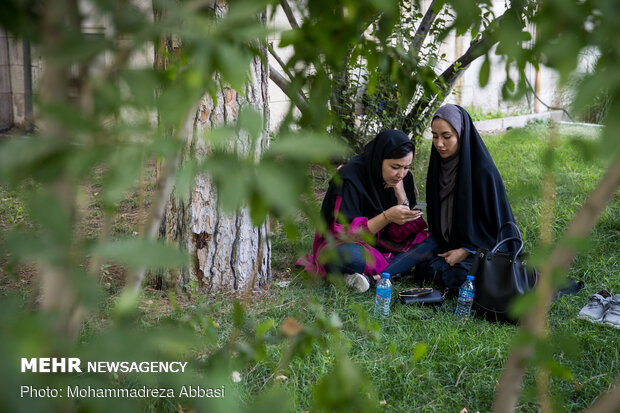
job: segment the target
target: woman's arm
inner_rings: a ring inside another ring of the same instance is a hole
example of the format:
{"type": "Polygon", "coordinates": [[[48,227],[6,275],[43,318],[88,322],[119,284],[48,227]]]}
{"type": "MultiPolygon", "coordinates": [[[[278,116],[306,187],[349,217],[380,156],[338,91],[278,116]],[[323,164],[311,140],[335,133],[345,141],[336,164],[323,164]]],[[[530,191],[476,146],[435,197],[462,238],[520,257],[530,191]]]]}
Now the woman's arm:
{"type": "Polygon", "coordinates": [[[416,210],[410,210],[409,207],[402,205],[397,205],[392,207],[371,219],[368,220],[368,230],[374,235],[390,223],[395,223],[401,225],[407,222],[413,221],[421,216],[423,212],[416,210]]]}

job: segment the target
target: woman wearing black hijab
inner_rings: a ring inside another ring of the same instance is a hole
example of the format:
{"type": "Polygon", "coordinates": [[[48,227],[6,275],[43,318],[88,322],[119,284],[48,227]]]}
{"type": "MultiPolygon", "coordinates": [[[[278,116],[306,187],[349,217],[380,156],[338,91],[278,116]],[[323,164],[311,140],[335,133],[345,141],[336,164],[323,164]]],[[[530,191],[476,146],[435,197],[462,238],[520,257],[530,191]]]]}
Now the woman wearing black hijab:
{"type": "Polygon", "coordinates": [[[331,181],[320,210],[328,226],[328,234],[316,234],[313,247],[313,254],[301,258],[297,263],[304,266],[310,274],[324,275],[328,272],[345,274],[347,284],[361,292],[368,290],[370,283],[379,278],[380,272],[389,272],[393,275],[409,272],[418,262],[429,257],[436,244],[430,240],[423,242],[431,235],[425,230],[426,226],[420,211],[410,209],[416,202],[413,178],[409,168],[413,160],[415,146],[403,131],[387,130],[380,133],[366,145],[363,153],[356,156],[338,170],[338,177],[331,181]]]}
{"type": "Polygon", "coordinates": [[[426,193],[429,228],[438,246],[438,257],[421,264],[416,270],[416,275],[422,278],[430,279],[449,288],[458,288],[464,281],[473,261],[473,255],[478,247],[491,248],[495,243],[501,226],[507,222],[514,222],[512,211],[507,198],[503,181],[469,114],[460,106],[449,104],[441,107],[434,115],[431,126],[433,141],[427,179],[426,193]]]}

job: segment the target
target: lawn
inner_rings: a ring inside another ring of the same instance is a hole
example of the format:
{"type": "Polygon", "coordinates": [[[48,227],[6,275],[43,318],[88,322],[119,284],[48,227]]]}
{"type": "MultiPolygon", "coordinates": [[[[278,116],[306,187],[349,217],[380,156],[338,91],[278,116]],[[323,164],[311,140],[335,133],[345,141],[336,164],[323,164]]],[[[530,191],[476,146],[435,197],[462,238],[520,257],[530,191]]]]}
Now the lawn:
{"type": "MultiPolygon", "coordinates": [[[[227,392],[242,399],[239,409],[245,411],[349,411],[431,412],[490,411],[495,387],[512,342],[518,338],[516,326],[475,319],[457,320],[451,313],[456,301],[451,296],[440,310],[394,305],[390,318],[380,324],[371,317],[374,301],[373,293],[359,294],[347,290],[340,279],[313,280],[292,264],[299,255],[310,251],[314,232],[307,220],[299,218],[300,238],[288,241],[278,223],[273,221],[273,281],[259,293],[206,295],[189,288],[187,292],[160,291],[147,284],[141,302],[139,317],[129,321],[133,329],[146,330],[180,320],[191,327],[197,342],[192,358],[200,360],[221,352],[226,353],[226,365],[217,367],[228,373],[227,392]],[[239,379],[230,381],[230,370],[237,370],[239,379]]],[[[609,390],[620,376],[619,351],[620,331],[575,319],[590,295],[605,285],[612,292],[620,293],[620,269],[618,265],[620,246],[620,198],[617,193],[597,223],[587,247],[578,256],[567,275],[585,282],[586,288],[577,295],[565,296],[552,303],[549,320],[551,329],[546,361],[553,371],[551,389],[556,411],[584,411],[600,393],[609,390]]],[[[499,135],[483,137],[504,179],[507,192],[528,251],[536,257],[541,204],[542,160],[548,144],[548,125],[540,123],[499,135]]],[[[588,144],[574,145],[573,134],[586,135],[585,142],[597,141],[592,130],[562,130],[554,161],[557,183],[553,229],[557,238],[604,171],[606,159],[589,157],[588,144]]],[[[79,340],[84,345],[96,345],[112,318],[111,309],[121,284],[123,270],[113,266],[102,266],[101,280],[105,293],[97,310],[89,316],[79,340]]],[[[0,188],[2,230],[26,219],[15,193],[0,188]]],[[[112,231],[115,236],[133,232],[139,205],[148,200],[131,195],[112,231]]],[[[32,302],[33,283],[19,281],[32,278],[32,269],[18,268],[18,279],[3,276],[0,289],[18,291],[24,300],[32,302]]],[[[518,411],[537,411],[533,366],[529,367],[518,411]]],[[[423,199],[425,170],[431,143],[426,140],[419,145],[413,172],[423,199]]],[[[144,411],[180,411],[177,404],[150,400],[141,405],[144,411]]],[[[314,172],[317,195],[327,187],[326,176],[318,169],[314,172]]],[[[412,280],[395,281],[394,291],[413,286],[412,280]]],[[[97,218],[95,201],[89,210],[95,223],[97,218]]],[[[198,371],[210,371],[198,362],[198,371]]]]}

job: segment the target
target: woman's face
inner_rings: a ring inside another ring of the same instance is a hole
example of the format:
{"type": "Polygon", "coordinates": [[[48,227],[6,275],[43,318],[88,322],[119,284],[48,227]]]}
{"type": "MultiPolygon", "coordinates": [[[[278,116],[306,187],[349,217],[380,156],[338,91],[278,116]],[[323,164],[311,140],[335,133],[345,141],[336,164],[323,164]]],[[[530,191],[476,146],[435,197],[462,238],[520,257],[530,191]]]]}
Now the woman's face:
{"type": "Polygon", "coordinates": [[[410,153],[401,158],[397,159],[384,159],[382,162],[382,177],[384,181],[388,187],[394,187],[404,178],[408,171],[413,159],[413,152],[410,153]]]}
{"type": "Polygon", "coordinates": [[[435,118],[432,122],[431,128],[433,144],[442,158],[447,158],[455,154],[458,149],[458,135],[450,123],[440,118],[435,118]]]}

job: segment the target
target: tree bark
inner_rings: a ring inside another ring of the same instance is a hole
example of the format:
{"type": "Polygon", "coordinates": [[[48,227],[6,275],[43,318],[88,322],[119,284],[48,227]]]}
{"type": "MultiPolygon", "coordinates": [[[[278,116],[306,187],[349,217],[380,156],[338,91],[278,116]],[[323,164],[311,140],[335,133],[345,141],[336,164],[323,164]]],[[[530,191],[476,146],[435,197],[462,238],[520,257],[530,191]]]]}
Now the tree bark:
{"type": "MultiPolygon", "coordinates": [[[[218,206],[217,191],[211,179],[205,175],[198,175],[195,180],[188,200],[182,199],[173,191],[159,232],[166,240],[188,250],[190,257],[189,265],[173,275],[173,281],[182,287],[193,279],[203,291],[236,290],[259,287],[270,278],[271,245],[268,238],[269,228],[268,220],[258,228],[252,225],[248,208],[244,207],[232,214],[224,213],[218,206]]],[[[236,122],[240,107],[248,105],[262,113],[264,125],[262,135],[256,145],[256,154],[250,154],[250,137],[243,133],[238,133],[230,144],[241,154],[258,158],[268,145],[268,121],[269,117],[268,96],[268,66],[255,56],[250,67],[251,81],[247,84],[244,96],[231,88],[218,77],[219,89],[215,103],[208,95],[204,95],[193,119],[193,130],[188,137],[187,148],[193,148],[194,156],[204,159],[208,153],[206,142],[199,137],[209,130],[219,126],[236,122]]],[[[263,55],[267,54],[266,48],[261,45],[263,55]]],[[[218,2],[216,8],[222,8],[222,2],[218,2]]],[[[216,10],[216,15],[221,15],[223,10],[216,10]]],[[[260,18],[265,19],[264,13],[260,18]]]]}
{"type": "Polygon", "coordinates": [[[418,57],[421,48],[424,43],[438,13],[435,13],[434,10],[436,0],[432,0],[432,1],[427,10],[415,33],[411,48],[411,53],[418,57]]]}

